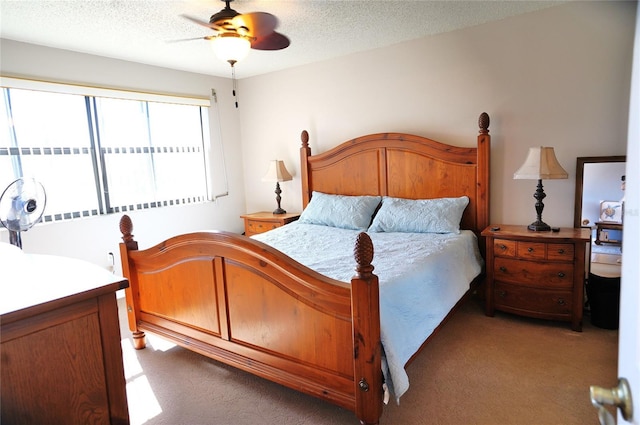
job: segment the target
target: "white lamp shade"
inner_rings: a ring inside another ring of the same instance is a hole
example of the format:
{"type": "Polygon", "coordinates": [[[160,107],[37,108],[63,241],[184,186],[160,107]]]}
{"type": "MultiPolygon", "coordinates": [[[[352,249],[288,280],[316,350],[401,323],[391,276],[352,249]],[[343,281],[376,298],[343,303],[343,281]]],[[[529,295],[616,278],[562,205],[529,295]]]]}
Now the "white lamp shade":
{"type": "Polygon", "coordinates": [[[245,58],[248,54],[251,48],[251,43],[247,38],[235,33],[223,33],[211,39],[212,47],[217,57],[224,61],[230,62],[232,64],[245,58]]]}
{"type": "Polygon", "coordinates": [[[280,182],[289,181],[293,178],[286,168],[284,162],[281,160],[272,160],[269,164],[269,168],[262,180],[268,182],[280,182]]]}
{"type": "Polygon", "coordinates": [[[568,174],[559,163],[555,155],[553,147],[533,147],[529,149],[528,155],[524,163],[514,174],[513,179],[532,179],[536,180],[547,179],[568,179],[568,174]]]}

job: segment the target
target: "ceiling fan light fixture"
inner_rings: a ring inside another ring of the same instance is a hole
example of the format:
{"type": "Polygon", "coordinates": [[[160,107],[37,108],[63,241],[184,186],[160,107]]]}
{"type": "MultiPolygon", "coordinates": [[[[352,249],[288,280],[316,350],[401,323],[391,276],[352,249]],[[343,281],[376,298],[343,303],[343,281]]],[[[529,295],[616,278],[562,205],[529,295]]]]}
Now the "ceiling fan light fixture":
{"type": "Polygon", "coordinates": [[[251,49],[251,43],[248,38],[236,33],[230,32],[228,33],[222,33],[211,39],[212,47],[214,52],[219,59],[231,63],[232,65],[246,57],[251,49]]]}

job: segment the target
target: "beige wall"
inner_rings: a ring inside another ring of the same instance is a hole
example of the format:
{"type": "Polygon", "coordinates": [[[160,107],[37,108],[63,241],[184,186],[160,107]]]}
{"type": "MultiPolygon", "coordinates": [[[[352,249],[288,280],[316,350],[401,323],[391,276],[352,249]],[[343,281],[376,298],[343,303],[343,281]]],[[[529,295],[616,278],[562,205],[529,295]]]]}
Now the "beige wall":
{"type": "Polygon", "coordinates": [[[569,180],[544,181],[546,195],[543,219],[552,226],[572,226],[576,156],[620,155],[626,152],[627,126],[635,2],[572,2],[568,4],[500,21],[294,69],[241,80],[241,115],[247,210],[272,210],[275,206],[273,184],[260,181],[269,160],[277,157],[285,161],[296,180],[282,184],[283,207],[289,211],[299,211],[301,207],[298,156],[300,130],[309,130],[312,150],[318,153],[342,141],[369,133],[391,131],[414,133],[453,144],[472,145],[476,143],[478,115],[485,110],[491,117],[490,132],[493,136],[491,214],[493,222],[527,224],[535,220],[534,199],[536,181],[512,180],[512,174],[524,160],[529,146],[554,146],[559,160],[569,174],[569,180]]]}
{"type": "MultiPolygon", "coordinates": [[[[470,146],[476,143],[478,113],[485,111],[491,115],[490,131],[493,136],[491,209],[493,222],[529,224],[534,218],[534,182],[511,179],[530,146],[546,145],[555,147],[558,158],[569,173],[569,180],[547,181],[544,220],[556,226],[572,226],[575,164],[577,156],[625,154],[635,2],[575,2],[488,24],[306,66],[239,81],[240,109],[234,109],[231,95],[231,80],[177,71],[9,41],[0,39],[0,72],[4,75],[167,93],[208,96],[212,87],[218,92],[226,164],[229,171],[229,195],[212,204],[132,213],[136,236],[144,246],[173,234],[209,228],[242,231],[240,213],[275,209],[274,184],[260,181],[270,158],[284,159],[295,180],[282,184],[283,207],[292,212],[301,208],[299,170],[300,131],[309,130],[312,150],[319,153],[347,139],[374,132],[394,131],[414,133],[446,142],[470,146]]],[[[24,251],[72,256],[105,265],[107,251],[117,252],[117,217],[112,216],[41,225],[23,234],[24,251]]],[[[8,241],[7,231],[0,230],[0,241],[8,241]]]]}

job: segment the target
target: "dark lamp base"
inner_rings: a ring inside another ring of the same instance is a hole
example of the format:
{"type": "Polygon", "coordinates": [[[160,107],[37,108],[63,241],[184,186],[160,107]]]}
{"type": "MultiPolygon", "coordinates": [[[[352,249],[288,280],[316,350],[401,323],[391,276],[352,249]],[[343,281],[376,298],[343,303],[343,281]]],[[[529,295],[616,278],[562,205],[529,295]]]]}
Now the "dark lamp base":
{"type": "Polygon", "coordinates": [[[551,227],[547,224],[541,221],[536,221],[528,226],[529,230],[538,232],[545,231],[550,231],[551,227]]]}
{"type": "Polygon", "coordinates": [[[276,187],[275,191],[276,195],[277,206],[276,210],[273,211],[273,214],[279,215],[281,214],[285,214],[286,212],[285,210],[281,208],[281,197],[280,195],[282,192],[280,188],[279,182],[276,182],[276,187]]]}

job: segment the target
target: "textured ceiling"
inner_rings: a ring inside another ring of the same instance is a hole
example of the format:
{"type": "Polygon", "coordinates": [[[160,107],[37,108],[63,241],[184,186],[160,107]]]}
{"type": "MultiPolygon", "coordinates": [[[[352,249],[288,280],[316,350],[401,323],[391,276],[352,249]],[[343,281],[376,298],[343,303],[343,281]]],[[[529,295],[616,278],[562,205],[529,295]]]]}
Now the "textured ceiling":
{"type": "MultiPolygon", "coordinates": [[[[204,40],[174,43],[170,41],[208,35],[212,32],[183,18],[180,14],[188,14],[208,21],[209,16],[224,8],[224,1],[214,0],[0,0],[0,38],[13,40],[216,76],[230,77],[230,66],[216,58],[204,40]]],[[[277,30],[290,38],[291,46],[281,51],[251,51],[248,57],[236,65],[236,76],[240,78],[252,76],[386,46],[404,41],[493,21],[559,4],[564,1],[462,1],[458,0],[436,1],[336,1],[280,0],[248,1],[236,0],[230,6],[242,14],[257,11],[273,13],[281,22],[277,30]]]]}

